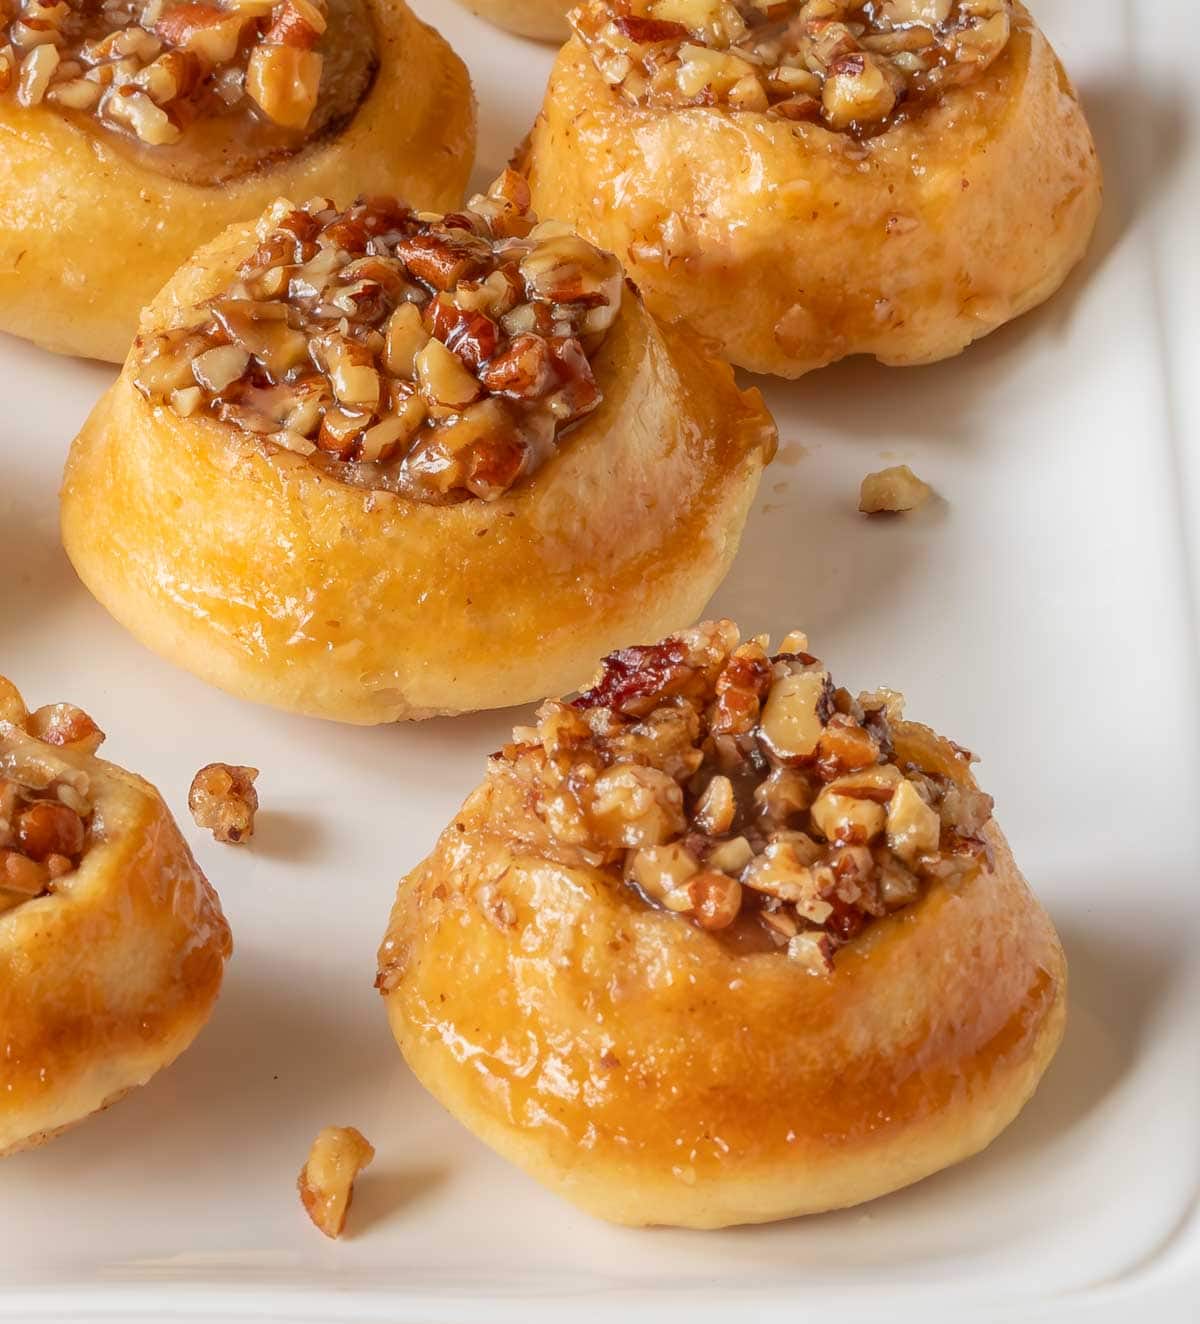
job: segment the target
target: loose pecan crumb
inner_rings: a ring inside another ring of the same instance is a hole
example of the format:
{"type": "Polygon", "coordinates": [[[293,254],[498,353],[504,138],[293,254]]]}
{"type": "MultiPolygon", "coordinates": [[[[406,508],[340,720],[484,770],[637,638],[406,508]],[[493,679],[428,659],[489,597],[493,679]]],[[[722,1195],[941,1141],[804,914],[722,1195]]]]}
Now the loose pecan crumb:
{"type": "Polygon", "coordinates": [[[864,137],[883,131],[941,90],[975,80],[1005,49],[1012,29],[1011,0],[736,0],[586,0],[569,18],[604,79],[633,103],[666,106],[721,106],[799,121],[820,121],[831,129],[864,137]]]}
{"type": "Polygon", "coordinates": [[[341,1235],[352,1200],[354,1182],[359,1172],[370,1164],[375,1155],[374,1148],[355,1127],[327,1127],[320,1131],[314,1141],[306,1162],[297,1180],[297,1186],[304,1209],[315,1226],[327,1237],[335,1240],[341,1235]]]}
{"type": "Polygon", "coordinates": [[[932,494],[932,488],[913,473],[907,465],[899,465],[869,474],[863,479],[860,491],[859,510],[864,514],[896,513],[912,511],[922,505],[932,494]]]}
{"type": "Polygon", "coordinates": [[[254,784],[260,772],[257,768],[213,762],[201,769],[194,777],[188,794],[188,803],[194,820],[199,827],[210,830],[217,841],[232,844],[243,844],[253,837],[255,815],[260,804],[254,784]]]}
{"type": "Polygon", "coordinates": [[[552,857],[606,869],[650,905],[681,916],[741,949],[779,950],[814,975],[831,971],[835,952],[876,919],[915,902],[931,882],[953,883],[991,864],[984,829],[991,816],[991,799],[969,785],[896,757],[896,731],[905,732],[900,697],[888,690],[855,696],[836,686],[799,631],[786,636],[784,651],[771,655],[765,636],[742,642],[733,623],[721,620],[650,645],[624,649],[606,658],[598,678],[572,703],[550,700],[491,762],[489,776],[513,780],[520,803],[531,806],[547,834],[542,846],[552,857]]]}
{"type": "Polygon", "coordinates": [[[244,261],[232,286],[192,314],[185,325],[138,339],[134,382],[146,397],[187,417],[203,412],[254,435],[268,452],[283,447],[349,484],[398,492],[427,503],[498,498],[552,457],[564,433],[601,403],[591,361],[619,312],[623,281],[618,261],[557,223],[537,223],[524,180],[509,170],[461,213],[416,213],[391,198],[368,198],[341,212],[327,199],[312,199],[301,208],[281,200],[259,224],[259,247],[244,261]]]}

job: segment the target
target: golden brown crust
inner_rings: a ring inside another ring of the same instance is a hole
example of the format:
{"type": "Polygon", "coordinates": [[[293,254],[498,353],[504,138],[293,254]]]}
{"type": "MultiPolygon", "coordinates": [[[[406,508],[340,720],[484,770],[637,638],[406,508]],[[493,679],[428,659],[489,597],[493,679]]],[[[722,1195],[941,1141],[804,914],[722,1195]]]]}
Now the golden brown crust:
{"type": "Polygon", "coordinates": [[[191,1041],[211,1013],[232,942],[217,898],[197,866],[164,803],[151,785],[114,765],[69,748],[57,748],[54,753],[87,775],[95,811],[93,835],[78,871],[56,881],[53,891],[0,913],[0,1022],[6,1049],[0,1068],[0,1154],[36,1144],[109,1104],[171,1062],[191,1041]]]}
{"type": "Polygon", "coordinates": [[[560,52],[526,158],[535,209],[576,225],[588,238],[617,252],[658,316],[687,319],[741,367],[793,377],[849,354],[868,353],[889,364],[916,364],[944,358],[1050,296],[1085,251],[1100,205],[1100,173],[1092,140],[1068,77],[1028,13],[1018,5],[1010,45],[978,81],[947,92],[904,122],[865,143],[816,123],[792,123],[754,113],[694,107],[672,111],[633,105],[606,84],[577,36],[560,52]]]}
{"type": "Polygon", "coordinates": [[[467,69],[435,30],[419,21],[401,0],[367,0],[378,29],[379,72],[351,121],[339,132],[254,173],[211,187],[189,184],[143,167],[96,133],[71,122],[52,106],[22,107],[11,98],[0,98],[0,194],[6,201],[0,232],[0,327],[53,350],[119,362],[125,357],[140,311],[183,260],[230,223],[263,210],[276,196],[328,195],[344,203],[368,189],[395,192],[419,206],[448,207],[459,203],[471,167],[475,136],[474,106],[467,69]]]}
{"type": "Polygon", "coordinates": [[[466,7],[491,23],[520,35],[546,42],[562,43],[570,33],[565,14],[573,7],[573,0],[460,0],[466,7]]]}
{"type": "MultiPolygon", "coordinates": [[[[658,327],[629,295],[593,366],[604,402],[566,437],[560,453],[532,478],[495,501],[430,507],[384,492],[365,492],[329,479],[297,454],[266,456],[250,440],[211,420],[152,406],[132,387],[129,368],[97,407],[74,446],[63,483],[62,525],[65,547],[82,579],[108,609],[150,647],[234,693],[293,710],[362,724],[514,704],[582,683],[597,655],[632,637],[661,634],[697,616],[730,562],[775,432],[757,392],[739,392],[729,371],[705,358],[689,333],[658,327]]],[[[147,326],[161,324],[217,287],[250,239],[245,227],[232,229],[185,266],[148,312],[147,326]]]]}
{"type": "MultiPolygon", "coordinates": [[[[560,865],[521,845],[521,813],[488,783],[470,797],[431,855],[401,884],[380,959],[392,1030],[416,1076],[466,1125],[545,1184],[592,1213],[621,1223],[709,1227],[770,1220],[849,1205],[889,1192],[979,1151],[1011,1121],[1033,1090],[1061,1039],[1065,1014],[1066,965],[1054,929],[1022,879],[996,826],[985,828],[996,866],[952,887],[936,883],[915,905],[875,923],[839,952],[832,973],[820,978],[774,953],[742,955],[675,915],[647,907],[628,889],[595,868],[560,865]]],[[[938,772],[970,777],[948,744],[938,741],[938,772]]],[[[931,748],[924,729],[908,727],[920,748],[931,748]]]]}

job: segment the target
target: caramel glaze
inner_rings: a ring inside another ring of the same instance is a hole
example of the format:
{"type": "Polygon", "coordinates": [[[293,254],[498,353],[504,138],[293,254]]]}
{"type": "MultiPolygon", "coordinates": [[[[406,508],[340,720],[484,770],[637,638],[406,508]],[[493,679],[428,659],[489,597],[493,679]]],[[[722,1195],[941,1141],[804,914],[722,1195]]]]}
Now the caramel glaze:
{"type": "Polygon", "coordinates": [[[622,260],[657,317],[687,320],[739,367],[794,377],[850,354],[867,353],[890,365],[931,362],[948,356],[1050,296],[1083,254],[1098,214],[1102,187],[1095,149],[1074,90],[1048,42],[1023,6],[1015,4],[1010,43],[981,78],[917,108],[887,131],[863,142],[815,123],[791,123],[751,113],[701,107],[670,110],[632,105],[605,83],[578,37],[564,45],[551,75],[545,103],[517,165],[529,175],[535,211],[563,220],[622,260]]]}
{"type": "MultiPolygon", "coordinates": [[[[999,830],[986,828],[996,865],[953,890],[938,884],[911,907],[875,924],[838,953],[832,975],[816,977],[777,954],[741,955],[678,917],[644,907],[620,881],[594,869],[557,864],[521,840],[537,838],[530,815],[490,781],[470,798],[429,857],[401,885],[379,961],[392,1029],[416,1074],[451,1111],[506,1156],[590,1211],[621,1222],[710,1226],[772,1219],[855,1203],[901,1186],[981,1149],[1009,1122],[1031,1092],[1062,1035],[1066,967],[1054,929],[1019,874],[999,830]]],[[[928,751],[931,732],[903,723],[928,751]]],[[[945,769],[963,767],[947,753],[945,769]]]]}
{"type": "MultiPolygon", "coordinates": [[[[97,407],[73,447],[63,486],[63,537],[69,556],[88,587],[114,615],[150,646],[232,692],[294,710],[364,724],[529,701],[583,683],[596,657],[631,637],[657,637],[697,616],[731,559],[762,466],[774,452],[775,430],[757,391],[739,392],[728,369],[709,360],[684,331],[658,328],[628,291],[592,367],[604,402],[564,437],[556,457],[497,501],[435,506],[346,486],[289,451],[266,457],[251,438],[224,424],[151,405],[132,385],[130,366],[97,407]]],[[[148,312],[144,330],[170,323],[227,281],[230,268],[255,245],[251,229],[233,228],[182,271],[148,312]]]]}
{"type": "Polygon", "coordinates": [[[300,150],[258,161],[258,168],[237,173],[226,159],[208,163],[219,186],[190,183],[132,157],[115,135],[94,124],[85,129],[50,103],[26,108],[7,96],[0,99],[0,196],[6,201],[0,231],[0,330],[27,337],[55,351],[122,363],[136,331],[140,312],[184,262],[229,224],[259,214],[281,195],[302,201],[316,195],[347,201],[363,191],[395,194],[415,206],[444,210],[460,204],[475,146],[475,110],[467,69],[435,30],[419,20],[402,0],[351,0],[369,11],[378,67],[352,115],[334,120],[300,150]]]}
{"type": "Polygon", "coordinates": [[[57,750],[89,773],[95,816],[91,840],[78,870],[57,881],[51,894],[25,902],[0,915],[0,1155],[41,1142],[141,1084],[185,1048],[210,1014],[231,948],[230,933],[219,904],[157,792],[140,778],[95,757],[57,750]]]}

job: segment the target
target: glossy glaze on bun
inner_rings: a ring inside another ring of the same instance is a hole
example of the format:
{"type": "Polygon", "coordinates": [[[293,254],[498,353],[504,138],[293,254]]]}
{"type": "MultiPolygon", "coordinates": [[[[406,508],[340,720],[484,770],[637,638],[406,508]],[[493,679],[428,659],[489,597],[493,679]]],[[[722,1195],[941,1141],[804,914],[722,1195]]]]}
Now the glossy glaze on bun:
{"type": "Polygon", "coordinates": [[[882,691],[853,700],[791,636],[778,656],[722,623],[610,658],[598,685],[571,704],[547,703],[535,727],[518,729],[426,859],[401,884],[380,955],[379,982],[395,1037],[417,1077],[457,1118],[500,1153],[582,1209],[618,1223],[706,1228],[779,1219],[856,1204],[909,1184],[981,1150],[1018,1114],[1054,1054],[1064,1029],[1066,968],[1055,930],[1023,880],[958,747],[900,716],[898,696],[882,691]]]}
{"type": "MultiPolygon", "coordinates": [[[[601,21],[612,6],[601,0],[579,11],[587,21],[560,52],[524,160],[538,211],[561,218],[620,257],[658,317],[687,320],[739,367],[792,378],[848,355],[868,353],[887,365],[911,365],[941,360],[1047,299],[1085,252],[1100,207],[1100,172],[1091,135],[1068,77],[1031,15],[1015,0],[988,0],[994,15],[977,29],[931,28],[945,59],[961,54],[960,82],[919,75],[899,101],[883,76],[903,82],[892,65],[868,63],[856,81],[875,79],[892,109],[875,122],[844,121],[845,106],[821,90],[845,87],[849,63],[881,60],[862,43],[921,30],[921,25],[843,39],[858,52],[820,60],[819,46],[782,68],[810,89],[782,99],[773,84],[750,80],[727,89],[720,72],[689,101],[669,79],[665,90],[632,96],[613,82],[631,66],[630,56],[605,44],[614,30],[601,21]],[[1002,47],[983,68],[974,51],[959,52],[964,33],[987,36],[996,20],[1009,24],[991,35],[1002,47]]],[[[632,55],[658,61],[693,35],[683,28],[663,43],[659,27],[633,27],[632,55]]],[[[851,8],[843,3],[790,0],[788,15],[851,8]]],[[[680,67],[689,93],[708,67],[695,60],[680,67]]],[[[699,8],[731,9],[725,0],[696,0],[699,8]]],[[[635,61],[633,77],[648,82],[635,61]]]]}
{"type": "Polygon", "coordinates": [[[159,794],[144,780],[93,755],[101,736],[90,719],[69,705],[53,705],[29,715],[13,685],[0,677],[0,1036],[6,1048],[0,1063],[0,1156],[42,1143],[143,1084],[185,1050],[207,1020],[217,996],[232,941],[216,895],[204,878],[159,794]]]}

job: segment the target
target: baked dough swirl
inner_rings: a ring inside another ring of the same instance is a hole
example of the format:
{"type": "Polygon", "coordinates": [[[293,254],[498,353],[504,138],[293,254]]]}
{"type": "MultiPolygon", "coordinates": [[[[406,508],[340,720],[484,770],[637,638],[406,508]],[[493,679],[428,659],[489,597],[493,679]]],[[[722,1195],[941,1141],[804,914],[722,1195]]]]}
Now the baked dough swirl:
{"type": "Polygon", "coordinates": [[[548,701],[500,752],[428,857],[401,883],[380,953],[378,979],[395,1037],[417,1077],[451,1112],[500,1153],[585,1210],[620,1223],[709,1227],[771,1220],[856,1204],[913,1182],[984,1148],[1021,1110],[1054,1053],[1064,1028],[1066,969],[1054,928],[1022,879],[962,748],[903,718],[900,696],[884,690],[852,697],[793,633],[773,655],[764,637],[742,642],[730,622],[716,622],[608,658],[595,684],[572,702],[548,701]]]}
{"type": "Polygon", "coordinates": [[[392,199],[370,198],[341,211],[325,200],[271,208],[256,226],[234,227],[185,265],[150,309],[121,378],[97,407],[72,449],[62,492],[63,540],[76,569],[101,602],[148,645],[231,692],[309,714],[365,724],[506,705],[580,683],[599,647],[686,621],[701,609],[730,563],[763,465],[774,451],[775,429],[757,391],[743,392],[688,332],[658,327],[612,258],[556,223],[536,223],[523,179],[510,172],[462,212],[418,214],[392,199]]]}
{"type": "Polygon", "coordinates": [[[0,0],[0,190],[7,202],[0,220],[0,328],[57,351],[122,362],[141,311],[181,262],[230,223],[257,214],[277,196],[327,194],[347,202],[370,182],[432,208],[457,205],[471,167],[475,136],[474,104],[466,68],[440,36],[414,16],[402,0],[53,0],[0,0]]]}
{"type": "Polygon", "coordinates": [[[780,0],[590,0],[571,14],[576,33],[560,53],[524,157],[537,210],[568,222],[620,256],[658,317],[687,320],[738,366],[792,378],[850,354],[869,354],[890,365],[924,364],[947,357],[1051,296],[1085,252],[1100,206],[1100,172],[1091,136],[1070,81],[1046,39],[1019,0],[780,0]]]}
{"type": "Polygon", "coordinates": [[[88,716],[69,704],[54,704],[29,713],[14,685],[0,676],[0,1035],[6,1048],[0,1060],[0,1156],[41,1143],[146,1082],[185,1049],[206,1022],[216,999],[232,940],[217,898],[202,875],[159,794],[142,779],[94,756],[103,736],[88,716]]]}

